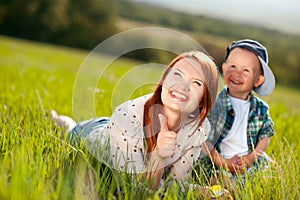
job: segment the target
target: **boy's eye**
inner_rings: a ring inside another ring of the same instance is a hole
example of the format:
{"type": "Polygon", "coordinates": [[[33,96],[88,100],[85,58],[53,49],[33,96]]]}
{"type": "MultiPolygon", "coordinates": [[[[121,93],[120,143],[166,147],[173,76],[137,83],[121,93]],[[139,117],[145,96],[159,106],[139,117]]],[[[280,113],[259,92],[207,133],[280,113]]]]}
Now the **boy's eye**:
{"type": "Polygon", "coordinates": [[[234,65],[229,66],[232,68],[236,68],[236,66],[234,65]]]}

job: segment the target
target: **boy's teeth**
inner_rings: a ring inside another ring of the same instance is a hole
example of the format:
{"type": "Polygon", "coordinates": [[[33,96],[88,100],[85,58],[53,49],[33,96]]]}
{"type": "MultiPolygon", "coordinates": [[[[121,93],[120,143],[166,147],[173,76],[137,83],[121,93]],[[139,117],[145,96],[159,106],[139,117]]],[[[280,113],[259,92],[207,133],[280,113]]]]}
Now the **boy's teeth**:
{"type": "Polygon", "coordinates": [[[233,81],[232,80],[233,83],[238,84],[243,84],[241,82],[233,81]]]}

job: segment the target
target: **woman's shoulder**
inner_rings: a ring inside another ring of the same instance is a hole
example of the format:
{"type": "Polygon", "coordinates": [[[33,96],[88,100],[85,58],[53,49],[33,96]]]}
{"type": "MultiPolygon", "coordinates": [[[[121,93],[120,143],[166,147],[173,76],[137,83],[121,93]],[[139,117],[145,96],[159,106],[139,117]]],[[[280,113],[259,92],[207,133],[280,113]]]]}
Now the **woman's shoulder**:
{"type": "Polygon", "coordinates": [[[201,146],[203,142],[207,139],[210,131],[210,124],[207,118],[205,118],[205,119],[201,125],[202,126],[197,125],[199,124],[199,121],[198,120],[189,125],[191,127],[184,127],[184,134],[180,134],[180,141],[186,144],[188,144],[189,147],[187,148],[201,146]]]}
{"type": "Polygon", "coordinates": [[[144,95],[134,99],[130,100],[127,101],[123,103],[116,107],[115,111],[113,112],[120,111],[127,112],[131,110],[135,110],[138,109],[143,108],[146,102],[152,95],[152,93],[150,94],[144,95]]]}
{"type": "Polygon", "coordinates": [[[205,119],[202,124],[201,126],[202,128],[205,132],[209,132],[211,127],[210,124],[210,123],[208,119],[209,118],[205,118],[205,119]]]}
{"type": "Polygon", "coordinates": [[[122,132],[126,133],[126,135],[131,136],[136,136],[136,135],[141,133],[143,129],[143,121],[144,105],[151,95],[152,94],[148,94],[137,98],[132,100],[129,100],[116,107],[115,111],[114,111],[112,116],[111,119],[119,128],[122,132]]]}
{"type": "Polygon", "coordinates": [[[205,118],[205,119],[199,129],[201,133],[200,136],[202,140],[206,140],[207,139],[211,129],[211,126],[209,121],[208,118],[205,118]]]}

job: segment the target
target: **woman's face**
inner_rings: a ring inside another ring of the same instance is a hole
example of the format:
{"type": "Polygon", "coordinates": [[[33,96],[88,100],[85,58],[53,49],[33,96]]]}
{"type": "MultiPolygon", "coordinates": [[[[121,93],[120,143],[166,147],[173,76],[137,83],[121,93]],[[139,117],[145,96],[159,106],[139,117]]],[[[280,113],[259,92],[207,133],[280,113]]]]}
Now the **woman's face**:
{"type": "Polygon", "coordinates": [[[161,96],[163,105],[164,105],[164,109],[168,109],[173,112],[180,112],[181,115],[187,115],[191,113],[196,110],[199,106],[200,102],[202,99],[204,88],[204,75],[199,63],[193,58],[184,58],[175,63],[175,64],[167,75],[163,83],[162,88],[162,92],[161,96]]]}

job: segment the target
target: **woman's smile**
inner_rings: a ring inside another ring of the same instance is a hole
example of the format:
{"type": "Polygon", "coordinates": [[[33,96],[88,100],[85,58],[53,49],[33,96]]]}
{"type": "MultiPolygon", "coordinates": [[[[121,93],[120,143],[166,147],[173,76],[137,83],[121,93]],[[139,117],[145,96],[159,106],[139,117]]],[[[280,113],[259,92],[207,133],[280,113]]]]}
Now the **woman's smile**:
{"type": "Polygon", "coordinates": [[[170,95],[172,99],[180,102],[187,102],[189,101],[189,97],[187,95],[180,92],[174,90],[170,90],[170,95]]]}

